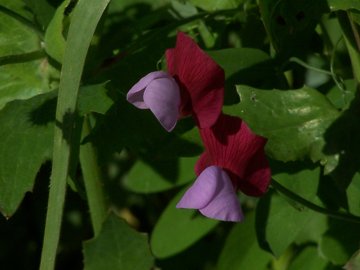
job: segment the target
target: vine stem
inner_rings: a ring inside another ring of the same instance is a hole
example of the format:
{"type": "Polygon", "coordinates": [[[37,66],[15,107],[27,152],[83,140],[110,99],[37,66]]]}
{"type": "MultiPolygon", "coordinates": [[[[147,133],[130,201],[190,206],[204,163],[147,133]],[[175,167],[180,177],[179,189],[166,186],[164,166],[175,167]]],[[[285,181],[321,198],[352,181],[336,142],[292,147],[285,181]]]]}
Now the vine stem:
{"type": "Polygon", "coordinates": [[[271,186],[276,190],[279,192],[292,200],[297,202],[310,209],[314,211],[328,216],[329,217],[346,221],[356,223],[360,223],[360,217],[354,215],[336,211],[330,210],[319,206],[307,200],[291,191],[282,185],[278,182],[276,180],[272,179],[272,181],[271,186]]]}
{"type": "Polygon", "coordinates": [[[60,235],[62,217],[65,200],[66,186],[67,180],[71,172],[74,160],[74,154],[79,146],[80,140],[76,136],[78,116],[76,108],[81,78],[86,57],[89,47],[97,25],[110,0],[79,0],[73,12],[71,23],[69,29],[64,55],[60,81],[56,112],[56,123],[54,133],[53,160],[46,220],[43,245],[41,257],[40,270],[53,270],[55,266],[55,262],[60,235]]]}

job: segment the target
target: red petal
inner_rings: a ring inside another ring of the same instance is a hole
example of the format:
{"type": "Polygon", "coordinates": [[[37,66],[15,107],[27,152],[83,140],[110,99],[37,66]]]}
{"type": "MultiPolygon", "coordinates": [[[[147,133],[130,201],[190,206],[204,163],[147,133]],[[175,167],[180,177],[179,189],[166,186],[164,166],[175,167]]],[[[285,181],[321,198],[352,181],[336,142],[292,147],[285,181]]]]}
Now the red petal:
{"type": "Polygon", "coordinates": [[[200,129],[200,134],[205,145],[206,151],[201,157],[195,167],[196,173],[199,173],[211,164],[226,169],[237,187],[247,195],[256,196],[262,195],[267,189],[271,178],[270,169],[264,153],[264,147],[266,139],[253,133],[240,118],[221,114],[215,125],[210,128],[204,129],[200,129]]]}
{"type": "Polygon", "coordinates": [[[177,36],[176,48],[172,49],[168,49],[166,52],[168,71],[179,83],[183,92],[182,97],[182,115],[193,114],[200,128],[207,128],[212,126],[216,121],[220,113],[223,104],[224,88],[224,71],[208,55],[204,53],[192,39],[180,31],[177,36]]]}

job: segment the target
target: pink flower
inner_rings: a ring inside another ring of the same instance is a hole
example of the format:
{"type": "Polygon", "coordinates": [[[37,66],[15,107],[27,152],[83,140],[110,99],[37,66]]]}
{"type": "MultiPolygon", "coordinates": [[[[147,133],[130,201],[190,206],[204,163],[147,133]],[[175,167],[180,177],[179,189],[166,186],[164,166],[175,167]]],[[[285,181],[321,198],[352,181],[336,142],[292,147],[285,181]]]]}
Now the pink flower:
{"type": "Polygon", "coordinates": [[[200,133],[205,146],[205,151],[199,159],[195,167],[195,171],[198,176],[194,184],[190,187],[177,205],[178,208],[188,208],[199,209],[202,214],[211,218],[228,221],[241,221],[243,217],[239,203],[237,200],[236,191],[240,190],[246,194],[252,196],[261,196],[266,192],[270,183],[271,173],[264,151],[264,147],[266,139],[254,134],[240,118],[222,114],[219,118],[215,125],[210,128],[200,129],[200,133]]]}
{"type": "Polygon", "coordinates": [[[127,95],[127,100],[135,106],[141,109],[150,109],[154,114],[162,125],[167,131],[171,131],[175,126],[178,118],[192,114],[200,128],[209,128],[214,124],[221,113],[221,109],[223,104],[224,88],[224,72],[208,55],[204,53],[192,39],[180,31],[178,34],[175,48],[166,50],[166,56],[168,72],[159,71],[150,73],[144,77],[131,88],[127,95]]]}

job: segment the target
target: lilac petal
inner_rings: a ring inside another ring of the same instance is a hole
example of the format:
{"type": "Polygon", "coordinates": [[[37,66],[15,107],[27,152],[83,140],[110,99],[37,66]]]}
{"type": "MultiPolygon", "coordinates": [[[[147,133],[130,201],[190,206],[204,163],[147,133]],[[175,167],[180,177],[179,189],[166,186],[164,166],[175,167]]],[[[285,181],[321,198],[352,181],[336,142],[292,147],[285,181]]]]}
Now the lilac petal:
{"type": "Polygon", "coordinates": [[[127,96],[127,101],[131,103],[135,106],[140,109],[148,109],[149,107],[144,101],[144,93],[145,89],[149,84],[152,81],[159,78],[171,78],[171,76],[167,73],[163,71],[156,71],[148,74],[142,78],[128,91],[127,96]]]}
{"type": "Polygon", "coordinates": [[[167,131],[171,131],[175,127],[177,120],[179,116],[179,108],[181,100],[179,87],[174,79],[172,77],[168,78],[162,78],[156,79],[150,82],[145,91],[143,99],[145,103],[154,114],[161,124],[167,131]]]}
{"type": "Polygon", "coordinates": [[[220,220],[238,222],[243,220],[243,214],[232,183],[226,172],[219,167],[215,166],[210,166],[201,173],[193,185],[185,194],[177,205],[177,208],[191,208],[198,209],[205,216],[220,220]]]}
{"type": "Polygon", "coordinates": [[[214,166],[210,166],[204,170],[198,177],[194,183],[187,191],[179,202],[176,207],[181,208],[200,209],[208,205],[218,191],[218,179],[220,176],[221,168],[214,166]]]}

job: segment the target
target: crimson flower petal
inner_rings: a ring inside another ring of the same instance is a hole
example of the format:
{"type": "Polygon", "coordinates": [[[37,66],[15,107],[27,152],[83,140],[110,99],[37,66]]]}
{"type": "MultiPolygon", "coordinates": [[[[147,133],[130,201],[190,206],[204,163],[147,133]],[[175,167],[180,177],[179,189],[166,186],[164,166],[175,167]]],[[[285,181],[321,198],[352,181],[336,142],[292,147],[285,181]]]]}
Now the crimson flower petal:
{"type": "Polygon", "coordinates": [[[189,37],[180,31],[177,36],[176,45],[174,49],[168,49],[166,52],[168,71],[178,82],[181,87],[182,100],[181,111],[182,115],[193,114],[200,128],[207,128],[212,126],[216,121],[221,112],[224,94],[224,80],[225,82],[224,72],[219,65],[199,48],[197,44],[189,37]]]}
{"type": "Polygon", "coordinates": [[[163,71],[156,71],[148,74],[142,78],[128,91],[127,96],[127,101],[134,105],[135,106],[140,109],[147,109],[149,108],[144,101],[143,97],[145,89],[149,84],[152,81],[159,78],[171,78],[168,73],[167,73],[163,71]]]}
{"type": "Polygon", "coordinates": [[[180,94],[179,88],[174,79],[172,78],[160,78],[150,82],[146,89],[144,93],[144,102],[150,109],[154,114],[161,124],[167,131],[171,131],[175,127],[177,120],[179,116],[180,94]]]}
{"type": "Polygon", "coordinates": [[[204,129],[200,129],[200,133],[205,146],[205,152],[198,161],[195,167],[195,172],[199,175],[207,166],[212,165],[218,166],[226,170],[236,186],[246,194],[253,196],[260,196],[267,190],[271,177],[270,169],[264,151],[264,147],[266,139],[251,132],[247,125],[240,118],[221,114],[216,124],[210,128],[204,129]]]}
{"type": "Polygon", "coordinates": [[[243,220],[243,214],[233,186],[231,180],[224,170],[216,166],[210,166],[203,171],[189,190],[184,195],[177,205],[177,208],[185,208],[198,209],[203,215],[214,219],[237,222],[243,220]]]}

